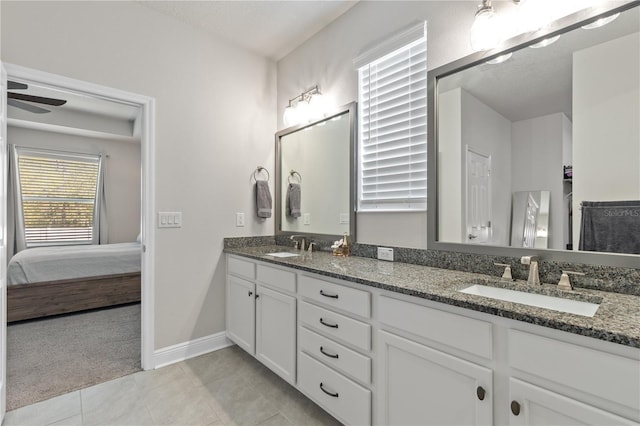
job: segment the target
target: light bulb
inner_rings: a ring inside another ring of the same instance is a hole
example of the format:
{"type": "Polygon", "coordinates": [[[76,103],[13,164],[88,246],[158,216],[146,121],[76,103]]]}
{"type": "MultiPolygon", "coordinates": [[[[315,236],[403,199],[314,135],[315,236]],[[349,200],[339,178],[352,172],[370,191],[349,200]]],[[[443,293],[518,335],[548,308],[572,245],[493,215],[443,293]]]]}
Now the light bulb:
{"type": "Polygon", "coordinates": [[[618,13],[607,17],[601,18],[594,22],[586,25],[582,26],[583,29],[593,29],[601,27],[610,23],[616,19],[620,14],[621,13],[618,13]]]}
{"type": "Polygon", "coordinates": [[[494,48],[501,42],[501,21],[490,6],[487,8],[480,9],[476,15],[475,19],[470,32],[471,46],[474,51],[489,50],[494,48]]]}
{"type": "Polygon", "coordinates": [[[283,116],[283,120],[284,124],[286,127],[290,127],[295,125],[298,124],[298,115],[296,110],[293,106],[289,105],[285,110],[283,116]]]}
{"type": "Polygon", "coordinates": [[[318,92],[312,96],[309,102],[309,112],[311,121],[314,121],[324,117],[326,112],[326,99],[322,94],[318,92]]]}
{"type": "Polygon", "coordinates": [[[511,52],[497,57],[491,60],[486,61],[486,63],[491,64],[499,64],[511,58],[512,54],[511,52]]]}
{"type": "Polygon", "coordinates": [[[534,32],[547,27],[552,22],[552,18],[549,6],[545,4],[542,0],[521,0],[518,4],[517,16],[518,30],[523,33],[528,32],[534,32]]]}
{"type": "Polygon", "coordinates": [[[296,108],[296,113],[298,121],[298,124],[308,123],[311,120],[310,115],[310,111],[309,104],[306,100],[302,100],[297,103],[296,108]]]}
{"type": "Polygon", "coordinates": [[[560,35],[556,35],[556,36],[544,39],[541,41],[537,43],[531,45],[528,47],[535,48],[539,48],[546,47],[556,42],[560,37],[560,35]]]}

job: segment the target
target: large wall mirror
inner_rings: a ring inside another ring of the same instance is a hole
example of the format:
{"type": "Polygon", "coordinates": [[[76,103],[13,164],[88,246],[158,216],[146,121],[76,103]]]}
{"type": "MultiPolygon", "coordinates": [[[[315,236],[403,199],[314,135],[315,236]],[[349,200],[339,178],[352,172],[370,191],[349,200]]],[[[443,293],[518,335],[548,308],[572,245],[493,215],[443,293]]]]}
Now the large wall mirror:
{"type": "Polygon", "coordinates": [[[429,72],[430,104],[435,112],[430,118],[430,188],[437,188],[430,194],[429,248],[516,256],[527,252],[544,253],[544,257],[564,261],[637,267],[640,261],[640,130],[640,2],[633,0],[610,10],[591,8],[557,21],[545,32],[520,36],[506,42],[504,50],[477,54],[429,72]],[[589,23],[619,13],[618,17],[607,25],[589,29],[589,23]]]}
{"type": "Polygon", "coordinates": [[[354,198],[355,120],[356,109],[355,102],[342,107],[320,120],[304,125],[286,129],[276,134],[276,234],[299,234],[333,239],[346,233],[355,238],[354,198]]]}

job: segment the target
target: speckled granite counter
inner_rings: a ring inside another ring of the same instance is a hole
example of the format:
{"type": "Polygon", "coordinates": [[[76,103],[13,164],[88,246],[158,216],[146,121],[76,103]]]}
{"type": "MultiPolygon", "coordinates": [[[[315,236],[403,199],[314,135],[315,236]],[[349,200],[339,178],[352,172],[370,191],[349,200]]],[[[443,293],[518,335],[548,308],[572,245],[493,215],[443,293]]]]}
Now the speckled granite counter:
{"type": "Polygon", "coordinates": [[[325,252],[304,253],[299,257],[279,258],[266,255],[267,253],[288,251],[300,254],[302,252],[275,245],[260,245],[252,247],[226,247],[224,252],[262,261],[382,289],[405,294],[464,308],[612,342],[640,349],[640,297],[631,295],[591,290],[578,289],[570,293],[562,292],[553,284],[534,288],[523,282],[507,283],[508,288],[522,291],[558,295],[578,300],[601,303],[596,315],[591,318],[466,294],[458,291],[472,284],[487,284],[504,287],[497,277],[397,262],[387,262],[361,257],[337,257],[325,252]]]}

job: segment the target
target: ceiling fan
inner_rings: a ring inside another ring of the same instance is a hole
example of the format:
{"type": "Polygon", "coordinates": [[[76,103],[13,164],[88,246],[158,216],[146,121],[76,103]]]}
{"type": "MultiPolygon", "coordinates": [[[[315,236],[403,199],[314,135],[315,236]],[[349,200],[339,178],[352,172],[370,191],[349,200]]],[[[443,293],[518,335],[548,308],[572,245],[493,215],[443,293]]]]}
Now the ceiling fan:
{"type": "MultiPolygon", "coordinates": [[[[7,101],[8,105],[34,113],[39,114],[51,112],[49,110],[32,104],[34,103],[55,106],[62,106],[67,102],[66,100],[30,95],[22,93],[7,91],[8,99],[7,101]]],[[[29,85],[20,82],[8,81],[8,90],[26,90],[29,85]]]]}

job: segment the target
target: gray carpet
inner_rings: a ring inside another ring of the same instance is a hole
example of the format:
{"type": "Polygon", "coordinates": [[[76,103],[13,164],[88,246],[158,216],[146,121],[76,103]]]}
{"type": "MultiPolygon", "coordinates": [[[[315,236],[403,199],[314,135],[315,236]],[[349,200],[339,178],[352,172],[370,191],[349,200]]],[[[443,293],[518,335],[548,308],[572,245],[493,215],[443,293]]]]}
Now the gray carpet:
{"type": "Polygon", "coordinates": [[[9,325],[7,332],[7,411],[56,396],[129,374],[141,370],[140,357],[140,304],[129,305],[18,323],[9,325]]]}

